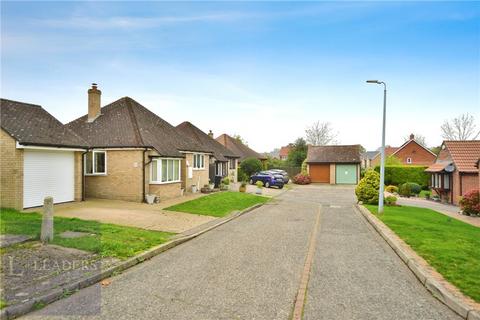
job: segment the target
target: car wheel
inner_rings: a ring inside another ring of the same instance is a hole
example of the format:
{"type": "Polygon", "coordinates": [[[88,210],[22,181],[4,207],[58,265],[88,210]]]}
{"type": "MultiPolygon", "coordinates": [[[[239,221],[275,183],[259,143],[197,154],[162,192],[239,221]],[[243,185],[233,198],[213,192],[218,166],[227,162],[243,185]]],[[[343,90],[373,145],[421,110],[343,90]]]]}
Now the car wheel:
{"type": "Polygon", "coordinates": [[[252,186],[254,183],[253,178],[252,180],[251,178],[249,182],[252,186]]]}
{"type": "Polygon", "coordinates": [[[264,183],[264,185],[266,188],[270,188],[270,184],[268,181],[264,183]]]}
{"type": "Polygon", "coordinates": [[[279,189],[283,189],[284,185],[279,185],[278,187],[279,189]]]}

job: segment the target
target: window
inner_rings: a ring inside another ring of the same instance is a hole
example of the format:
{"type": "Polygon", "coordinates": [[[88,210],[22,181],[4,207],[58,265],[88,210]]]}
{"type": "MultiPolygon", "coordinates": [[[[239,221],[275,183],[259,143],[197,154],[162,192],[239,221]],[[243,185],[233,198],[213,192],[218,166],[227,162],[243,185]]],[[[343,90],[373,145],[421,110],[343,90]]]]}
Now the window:
{"type": "Polygon", "coordinates": [[[407,163],[407,164],[411,164],[412,163],[412,159],[410,157],[406,159],[407,163]]]}
{"type": "Polygon", "coordinates": [[[151,183],[158,183],[179,182],[180,180],[180,159],[153,159],[151,163],[151,180],[150,178],[151,183]]]}
{"type": "Polygon", "coordinates": [[[444,177],[444,181],[442,182],[444,182],[443,189],[449,190],[450,186],[450,175],[448,174],[444,174],[443,177],[444,177]]]}
{"type": "Polygon", "coordinates": [[[236,169],[236,159],[230,159],[229,162],[229,168],[232,169],[236,169]]]}
{"type": "Polygon", "coordinates": [[[193,161],[194,163],[193,168],[196,169],[203,169],[205,168],[204,155],[202,154],[194,154],[193,157],[193,161]]]}
{"type": "Polygon", "coordinates": [[[85,175],[105,175],[106,173],[106,152],[104,151],[94,151],[96,150],[89,152],[84,155],[84,169],[85,175]]]}

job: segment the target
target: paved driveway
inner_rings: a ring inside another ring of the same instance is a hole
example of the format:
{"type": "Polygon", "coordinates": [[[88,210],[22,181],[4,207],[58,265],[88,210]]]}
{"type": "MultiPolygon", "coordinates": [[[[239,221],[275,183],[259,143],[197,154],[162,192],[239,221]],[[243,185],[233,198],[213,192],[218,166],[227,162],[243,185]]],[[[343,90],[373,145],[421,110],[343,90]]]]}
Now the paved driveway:
{"type": "Polygon", "coordinates": [[[304,315],[304,319],[461,319],[428,293],[394,253],[353,208],[353,187],[308,186],[296,188],[278,197],[271,203],[162,254],[113,278],[111,284],[103,288],[92,286],[32,314],[28,318],[47,318],[51,315],[85,315],[100,319],[290,319],[315,219],[321,205],[320,229],[309,283],[304,315]]]}

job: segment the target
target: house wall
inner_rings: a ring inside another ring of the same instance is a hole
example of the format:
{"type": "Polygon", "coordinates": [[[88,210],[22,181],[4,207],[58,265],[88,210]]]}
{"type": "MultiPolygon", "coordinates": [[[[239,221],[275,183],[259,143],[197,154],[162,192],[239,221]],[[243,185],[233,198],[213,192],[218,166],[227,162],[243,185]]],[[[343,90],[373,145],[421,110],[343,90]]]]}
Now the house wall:
{"type": "Polygon", "coordinates": [[[106,150],[107,175],[85,176],[85,193],[87,198],[93,198],[112,199],[141,202],[143,201],[143,190],[142,186],[143,182],[142,174],[143,150],[106,150]]]}
{"type": "Polygon", "coordinates": [[[0,129],[0,207],[13,208],[19,210],[23,209],[23,149],[16,149],[16,140],[14,139],[2,129],[0,129]]]}
{"type": "Polygon", "coordinates": [[[162,201],[174,198],[181,196],[181,188],[182,190],[181,182],[175,182],[177,183],[157,184],[149,184],[148,189],[148,194],[153,194],[157,195],[160,200],[161,201],[162,201]]]}
{"type": "Polygon", "coordinates": [[[336,165],[335,163],[331,163],[330,166],[330,184],[336,184],[336,165]]]}
{"type": "Polygon", "coordinates": [[[81,201],[82,199],[83,185],[83,175],[82,160],[82,156],[83,152],[76,151],[74,154],[74,162],[75,160],[74,169],[74,200],[77,201],[81,201]]]}
{"type": "Polygon", "coordinates": [[[181,170],[182,182],[181,186],[185,189],[186,192],[192,192],[192,185],[197,185],[198,192],[204,185],[209,183],[209,163],[210,159],[209,155],[205,155],[204,162],[205,160],[205,168],[199,170],[193,169],[191,178],[188,177],[188,167],[193,167],[193,153],[186,153],[185,158],[181,162],[181,170]]]}
{"type": "Polygon", "coordinates": [[[416,142],[412,141],[403,148],[393,155],[396,157],[405,165],[430,165],[434,163],[436,156],[428,151],[418,144],[416,142]],[[407,162],[407,158],[412,158],[412,163],[408,164],[407,162]]]}

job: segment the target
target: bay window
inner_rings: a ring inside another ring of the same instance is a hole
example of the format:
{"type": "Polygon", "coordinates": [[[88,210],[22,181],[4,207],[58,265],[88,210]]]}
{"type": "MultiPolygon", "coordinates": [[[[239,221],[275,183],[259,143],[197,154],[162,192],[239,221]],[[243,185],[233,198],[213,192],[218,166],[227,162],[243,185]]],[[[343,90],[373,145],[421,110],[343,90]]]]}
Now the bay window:
{"type": "Polygon", "coordinates": [[[180,182],[180,159],[167,159],[160,158],[151,160],[151,172],[150,183],[159,183],[180,182]]]}
{"type": "Polygon", "coordinates": [[[194,154],[193,157],[193,163],[194,161],[193,168],[196,169],[204,169],[205,167],[205,163],[204,154],[194,154]]]}
{"type": "Polygon", "coordinates": [[[94,151],[87,152],[84,156],[84,171],[85,175],[106,175],[106,152],[102,151],[92,150],[94,151]]]}

